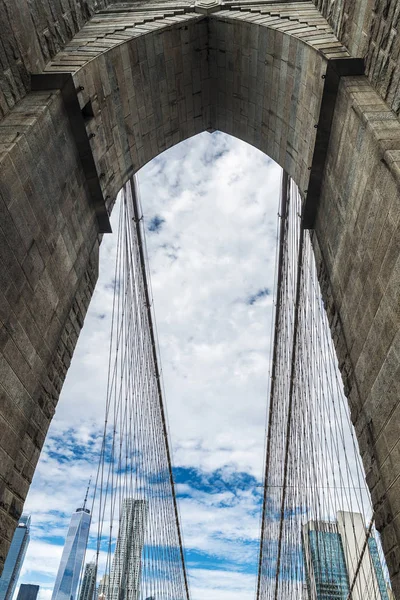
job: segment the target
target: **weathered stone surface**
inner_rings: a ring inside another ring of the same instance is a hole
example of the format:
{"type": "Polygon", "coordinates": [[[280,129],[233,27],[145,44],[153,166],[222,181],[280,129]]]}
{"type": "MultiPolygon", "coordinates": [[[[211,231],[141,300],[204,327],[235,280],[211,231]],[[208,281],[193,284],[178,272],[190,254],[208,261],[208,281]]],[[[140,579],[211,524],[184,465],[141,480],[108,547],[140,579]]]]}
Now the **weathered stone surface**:
{"type": "MultiPolygon", "coordinates": [[[[0,119],[29,91],[29,73],[40,72],[50,59],[58,53],[96,12],[115,5],[119,11],[136,12],[136,22],[147,22],[150,13],[154,19],[169,12],[172,17],[177,10],[186,12],[194,9],[194,2],[183,0],[176,2],[119,2],[115,0],[84,0],[80,2],[55,0],[0,0],[0,119]]],[[[372,84],[398,115],[400,110],[399,33],[398,29],[399,9],[397,2],[382,2],[375,0],[313,0],[320,13],[327,19],[336,35],[352,56],[365,56],[367,68],[372,84]]],[[[296,16],[302,24],[308,2],[273,2],[273,8],[280,7],[290,15],[290,26],[294,32],[296,16]]],[[[229,2],[231,9],[243,10],[240,1],[229,2]]],[[[253,12],[268,13],[268,3],[263,10],[252,6],[253,12]]],[[[314,27],[321,30],[321,23],[313,16],[314,27]]],[[[75,60],[75,55],[70,57],[75,60]]]]}
{"type": "Polygon", "coordinates": [[[400,179],[400,123],[364,77],[342,79],[336,106],[319,212],[315,232],[315,246],[320,268],[322,287],[345,386],[375,509],[376,524],[381,533],[396,596],[399,597],[399,531],[392,523],[400,514],[400,455],[399,451],[400,429],[400,321],[398,293],[400,282],[400,208],[399,201],[400,179]]]}
{"type": "Polygon", "coordinates": [[[0,0],[0,119],[10,111],[19,100],[23,98],[30,88],[30,73],[40,72],[51,58],[66,45],[71,38],[77,33],[94,12],[106,6],[108,0],[82,0],[78,2],[71,0],[0,0]]]}
{"type": "Polygon", "coordinates": [[[366,71],[373,87],[389,105],[398,116],[400,112],[400,4],[395,0],[314,0],[315,5],[319,8],[322,14],[327,18],[339,40],[347,47],[351,55],[365,58],[366,71]]]}
{"type": "Polygon", "coordinates": [[[332,57],[348,58],[348,52],[337,40],[328,25],[311,3],[275,3],[246,8],[236,4],[213,14],[212,19],[206,20],[189,6],[181,6],[167,12],[165,8],[153,8],[143,24],[143,13],[133,8],[122,12],[112,7],[93,17],[69,45],[47,65],[46,72],[53,73],[69,71],[73,73],[82,108],[90,101],[95,115],[88,125],[88,130],[94,137],[92,147],[101,173],[104,196],[112,199],[131,173],[162,151],[181,140],[201,131],[219,129],[238,136],[263,150],[290,173],[303,189],[307,188],[315,136],[315,124],[318,118],[327,60],[332,57]],[[126,43],[121,44],[121,36],[125,36],[126,43]],[[300,122],[302,131],[295,131],[300,122]]]}
{"type": "Polygon", "coordinates": [[[309,2],[226,3],[210,15],[197,14],[193,1],[123,3],[31,0],[29,11],[23,1],[0,0],[1,43],[0,48],[0,120],[0,159],[0,246],[2,259],[0,277],[0,565],[22,506],[97,277],[98,236],[95,212],[90,200],[83,168],[59,91],[29,93],[29,72],[72,73],[81,109],[91,106],[86,126],[102,190],[110,210],[118,190],[137,169],[166,149],[199,131],[221,129],[254,145],[276,160],[295,180],[304,194],[307,188],[328,59],[365,55],[368,77],[343,78],[336,105],[314,241],[324,295],[344,381],[396,593],[400,598],[400,516],[399,391],[400,326],[398,292],[400,282],[399,233],[400,124],[393,110],[398,113],[397,57],[399,50],[397,31],[400,2],[365,2],[361,0],[314,0],[321,13],[309,2]]]}
{"type": "Polygon", "coordinates": [[[60,391],[97,277],[97,225],[78,154],[60,94],[56,92],[44,93],[31,93],[15,107],[11,114],[0,123],[0,252],[2,259],[0,293],[0,526],[2,540],[0,546],[0,563],[4,561],[7,548],[18,520],[51,419],[54,413],[60,391]]]}

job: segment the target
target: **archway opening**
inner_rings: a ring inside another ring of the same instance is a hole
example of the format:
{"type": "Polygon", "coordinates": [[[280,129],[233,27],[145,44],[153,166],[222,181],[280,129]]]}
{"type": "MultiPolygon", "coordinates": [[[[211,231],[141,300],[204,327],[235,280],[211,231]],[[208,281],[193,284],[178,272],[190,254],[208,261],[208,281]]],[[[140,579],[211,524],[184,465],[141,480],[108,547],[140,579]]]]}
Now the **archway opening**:
{"type": "MultiPolygon", "coordinates": [[[[226,134],[205,132],[170,149],[143,168],[139,176],[145,220],[152,282],[173,451],[174,470],[180,507],[188,571],[193,597],[230,598],[252,598],[256,579],[262,497],[263,461],[271,327],[280,177],[280,168],[261,152],[226,134]]],[[[115,252],[115,235],[104,237],[101,247],[100,277],[25,508],[37,515],[32,527],[32,542],[27,556],[24,579],[40,578],[45,593],[50,593],[63,544],[61,523],[66,528],[71,513],[80,502],[85,483],[93,471],[103,419],[115,252]],[[53,505],[45,507],[42,502],[43,494],[53,496],[53,505]]],[[[118,218],[117,207],[113,215],[114,223],[118,218]]]]}
{"type": "MultiPolygon", "coordinates": [[[[265,434],[265,409],[268,392],[269,352],[273,300],[272,293],[274,273],[280,169],[264,155],[238,140],[217,132],[211,135],[206,133],[181,143],[146,166],[139,175],[161,351],[161,359],[174,455],[174,472],[182,522],[187,565],[193,598],[252,598],[258,562],[265,434]]],[[[102,241],[103,271],[48,439],[26,507],[40,517],[39,523],[33,525],[34,539],[26,564],[26,578],[41,577],[45,597],[50,593],[64,538],[57,538],[55,522],[67,524],[70,514],[80,499],[99,452],[104,401],[105,378],[111,311],[115,247],[111,237],[102,241]],[[54,507],[42,506],[43,494],[54,497],[54,507]]]]}

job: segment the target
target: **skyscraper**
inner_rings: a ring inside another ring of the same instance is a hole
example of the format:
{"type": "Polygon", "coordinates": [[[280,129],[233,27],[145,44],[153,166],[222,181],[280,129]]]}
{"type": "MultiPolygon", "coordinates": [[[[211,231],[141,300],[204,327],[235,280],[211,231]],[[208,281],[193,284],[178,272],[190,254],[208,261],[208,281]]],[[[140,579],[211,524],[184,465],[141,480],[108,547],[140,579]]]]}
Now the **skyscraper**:
{"type": "Polygon", "coordinates": [[[39,585],[25,584],[21,584],[19,590],[17,598],[17,600],[36,600],[39,590],[39,585]]]}
{"type": "Polygon", "coordinates": [[[352,600],[389,600],[388,592],[384,577],[376,541],[372,535],[368,535],[362,517],[359,513],[354,513],[338,511],[336,522],[310,521],[303,526],[302,536],[306,575],[308,600],[347,600],[352,585],[352,600]]]}
{"type": "Polygon", "coordinates": [[[85,564],[85,569],[80,591],[79,600],[93,600],[96,584],[96,579],[97,571],[95,562],[85,564]]]}
{"type": "Polygon", "coordinates": [[[31,519],[30,515],[22,515],[15,531],[13,537],[5,563],[3,572],[0,578],[0,600],[12,600],[20,572],[29,542],[30,538],[30,523],[31,519]]]}
{"type": "Polygon", "coordinates": [[[136,500],[132,498],[124,498],[117,541],[111,569],[108,593],[105,592],[106,600],[138,600],[140,592],[142,548],[143,549],[148,508],[146,500],[136,500]]]}
{"type": "Polygon", "coordinates": [[[86,500],[84,506],[78,509],[73,513],[64,546],[52,596],[52,600],[75,600],[83,561],[87,543],[91,519],[90,511],[85,508],[86,500]]]}

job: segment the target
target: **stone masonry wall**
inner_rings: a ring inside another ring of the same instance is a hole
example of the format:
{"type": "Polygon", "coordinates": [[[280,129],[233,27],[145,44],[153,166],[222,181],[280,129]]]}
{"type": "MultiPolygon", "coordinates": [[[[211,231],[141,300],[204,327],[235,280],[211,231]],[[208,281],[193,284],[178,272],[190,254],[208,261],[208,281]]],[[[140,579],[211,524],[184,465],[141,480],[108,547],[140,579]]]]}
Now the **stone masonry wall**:
{"type": "Polygon", "coordinates": [[[23,98],[30,88],[30,73],[40,72],[54,55],[80,30],[85,22],[93,15],[94,11],[103,8],[108,0],[82,0],[78,2],[74,0],[0,0],[0,119],[11,110],[18,101],[23,98]]]}
{"type": "Polygon", "coordinates": [[[24,502],[59,394],[97,277],[98,246],[96,216],[86,188],[86,183],[60,93],[29,93],[0,124],[0,253],[1,257],[0,280],[0,562],[1,568],[24,502]]]}
{"type": "Polygon", "coordinates": [[[372,89],[366,77],[342,78],[334,119],[319,211],[315,231],[315,247],[321,283],[347,395],[374,505],[376,525],[381,535],[396,598],[400,597],[400,316],[399,308],[400,270],[400,208],[399,201],[400,179],[400,124],[395,115],[372,89]]]}
{"type": "Polygon", "coordinates": [[[366,72],[372,85],[398,116],[400,113],[400,3],[396,0],[313,0],[321,12],[327,19],[341,42],[347,47],[352,57],[365,57],[366,72]]]}
{"type": "Polygon", "coordinates": [[[152,6],[145,19],[143,12],[127,5],[122,10],[114,5],[95,16],[46,67],[47,74],[70,71],[73,75],[82,108],[90,102],[94,115],[87,125],[104,195],[112,201],[129,176],[162,151],[184,139],[201,131],[219,129],[252,143],[282,165],[304,190],[307,186],[322,93],[327,59],[348,57],[348,52],[338,41],[326,21],[310,2],[277,3],[248,7],[239,3],[217,12],[210,18],[197,14],[189,7],[152,6]]]}

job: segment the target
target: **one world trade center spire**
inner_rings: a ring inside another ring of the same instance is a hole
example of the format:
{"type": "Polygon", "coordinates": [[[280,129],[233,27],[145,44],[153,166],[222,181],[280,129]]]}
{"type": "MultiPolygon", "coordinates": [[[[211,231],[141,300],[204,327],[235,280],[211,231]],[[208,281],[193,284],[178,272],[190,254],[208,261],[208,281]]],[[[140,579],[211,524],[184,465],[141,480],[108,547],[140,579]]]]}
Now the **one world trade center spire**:
{"type": "Polygon", "coordinates": [[[64,546],[52,596],[52,600],[76,600],[77,590],[86,548],[91,520],[90,510],[86,509],[87,491],[83,507],[76,509],[71,518],[70,524],[64,546]]]}

